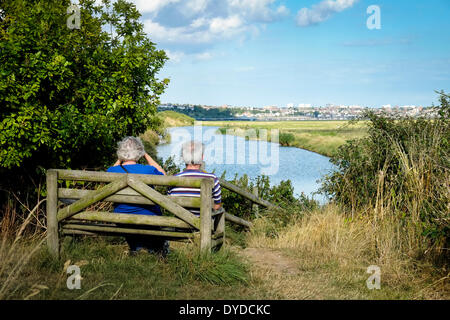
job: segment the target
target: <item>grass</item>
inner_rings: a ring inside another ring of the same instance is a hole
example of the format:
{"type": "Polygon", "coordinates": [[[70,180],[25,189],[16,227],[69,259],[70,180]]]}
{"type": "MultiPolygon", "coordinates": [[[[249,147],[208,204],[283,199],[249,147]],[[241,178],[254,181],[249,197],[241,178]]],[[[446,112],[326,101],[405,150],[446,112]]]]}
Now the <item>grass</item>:
{"type": "Polygon", "coordinates": [[[166,127],[170,127],[187,126],[193,125],[195,121],[195,119],[183,114],[168,110],[169,111],[166,111],[158,112],[158,115],[163,119],[165,128],[166,127]]]}
{"type": "Polygon", "coordinates": [[[301,148],[327,156],[331,156],[335,155],[338,148],[348,140],[363,137],[366,132],[365,122],[362,121],[351,124],[347,121],[257,121],[253,122],[243,121],[203,121],[201,125],[212,126],[219,126],[223,134],[228,129],[241,129],[235,131],[234,134],[241,135],[245,134],[244,130],[251,129],[265,129],[267,130],[278,129],[280,133],[280,144],[301,148]],[[292,140],[287,143],[283,143],[282,135],[292,135],[292,140]]]}
{"type": "Polygon", "coordinates": [[[228,246],[213,255],[200,255],[195,244],[171,243],[171,252],[166,259],[145,253],[130,257],[127,253],[127,245],[121,237],[75,238],[67,237],[62,240],[61,260],[52,259],[42,242],[42,236],[33,239],[23,238],[10,242],[4,239],[0,264],[0,283],[9,285],[2,287],[0,299],[173,299],[404,299],[449,299],[449,276],[430,265],[416,260],[406,252],[398,252],[396,244],[399,235],[395,224],[387,222],[377,226],[367,219],[348,220],[337,207],[331,205],[321,209],[299,215],[284,227],[278,227],[274,235],[273,225],[268,216],[256,219],[252,233],[238,233],[228,226],[228,246]],[[253,262],[245,254],[247,247],[256,248],[260,259],[273,264],[287,261],[295,273],[269,268],[253,262]],[[382,271],[382,290],[370,290],[366,289],[367,269],[368,265],[379,265],[382,271]],[[68,266],[75,264],[81,268],[81,290],[69,290],[66,285],[68,266]],[[269,250],[274,250],[276,259],[272,262],[266,255],[269,250]]]}
{"type": "Polygon", "coordinates": [[[312,299],[450,299],[450,277],[444,269],[437,269],[427,262],[415,259],[413,252],[403,252],[398,249],[399,242],[411,236],[412,230],[398,230],[398,223],[386,220],[375,225],[373,220],[363,217],[353,220],[346,218],[337,206],[330,205],[305,215],[278,232],[277,237],[272,235],[272,223],[266,217],[254,221],[255,227],[247,239],[247,246],[265,249],[269,248],[280,252],[292,262],[299,272],[296,276],[278,275],[277,283],[272,279],[275,273],[265,270],[259,270],[255,275],[268,286],[276,286],[279,295],[284,298],[293,299],[307,298],[312,299]],[[378,265],[381,270],[381,290],[367,290],[366,279],[370,276],[366,272],[369,265],[378,265]],[[305,289],[298,290],[300,286],[305,289]]]}
{"type": "MultiPolygon", "coordinates": [[[[223,250],[213,255],[200,255],[188,245],[179,245],[175,247],[166,259],[145,253],[132,257],[127,255],[127,247],[123,240],[119,238],[88,238],[80,240],[68,238],[63,242],[61,260],[57,261],[50,256],[45,247],[41,247],[29,262],[24,267],[19,278],[15,280],[14,290],[10,290],[3,298],[14,299],[105,299],[205,299],[262,298],[258,292],[249,292],[247,286],[250,281],[247,270],[247,265],[234,253],[228,250],[223,250]],[[66,274],[67,267],[73,264],[80,266],[82,279],[80,290],[69,290],[66,285],[68,274],[66,274]]],[[[32,247],[23,243],[22,249],[27,252],[32,247]]]]}

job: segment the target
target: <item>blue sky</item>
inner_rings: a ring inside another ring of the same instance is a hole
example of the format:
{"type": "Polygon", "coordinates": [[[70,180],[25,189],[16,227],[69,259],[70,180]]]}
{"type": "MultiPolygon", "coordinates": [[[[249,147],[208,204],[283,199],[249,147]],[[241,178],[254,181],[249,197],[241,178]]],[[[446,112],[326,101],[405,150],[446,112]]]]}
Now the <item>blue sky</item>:
{"type": "Polygon", "coordinates": [[[166,50],[170,58],[159,76],[171,78],[169,86],[161,98],[162,102],[186,103],[216,105],[261,106],[272,105],[284,106],[289,103],[310,103],[314,105],[324,105],[328,103],[377,107],[385,104],[400,105],[420,105],[427,106],[437,102],[437,95],[434,90],[450,91],[450,0],[324,0],[133,0],[142,14],[145,29],[158,48],[166,50]],[[366,23],[370,15],[366,12],[369,5],[378,5],[381,13],[381,29],[368,30],[366,23]]]}

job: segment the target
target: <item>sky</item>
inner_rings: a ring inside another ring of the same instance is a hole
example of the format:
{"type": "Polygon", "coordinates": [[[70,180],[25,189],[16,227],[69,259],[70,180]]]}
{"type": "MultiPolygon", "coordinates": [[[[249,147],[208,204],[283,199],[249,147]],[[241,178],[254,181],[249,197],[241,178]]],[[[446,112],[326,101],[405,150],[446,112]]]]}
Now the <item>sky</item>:
{"type": "Polygon", "coordinates": [[[285,106],[291,103],[304,103],[320,106],[330,104],[378,107],[388,104],[395,105],[416,105],[429,106],[439,100],[435,90],[450,92],[450,0],[201,0],[132,0],[142,15],[145,31],[158,48],[166,51],[170,59],[159,74],[159,78],[170,78],[170,84],[161,98],[161,103],[180,103],[263,107],[268,105],[285,106]],[[375,4],[379,10],[379,20],[375,11],[367,9],[375,4]]]}

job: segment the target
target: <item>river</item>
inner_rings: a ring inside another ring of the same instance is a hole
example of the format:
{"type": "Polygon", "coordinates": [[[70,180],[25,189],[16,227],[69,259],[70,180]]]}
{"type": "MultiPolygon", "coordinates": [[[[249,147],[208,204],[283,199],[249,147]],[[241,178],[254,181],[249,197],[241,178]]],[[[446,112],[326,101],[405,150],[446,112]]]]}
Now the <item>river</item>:
{"type": "Polygon", "coordinates": [[[216,133],[218,127],[191,126],[169,128],[171,139],[170,143],[162,144],[157,147],[158,156],[166,160],[169,156],[174,156],[174,160],[180,167],[184,166],[180,155],[182,143],[191,139],[202,141],[205,145],[205,153],[204,158],[207,171],[212,172],[219,176],[226,170],[226,179],[233,179],[236,173],[239,177],[245,173],[251,178],[255,178],[262,174],[269,176],[271,185],[277,184],[283,180],[291,180],[295,192],[298,196],[301,192],[323,203],[327,200],[323,195],[315,194],[320,187],[320,179],[326,174],[333,170],[333,165],[329,162],[329,158],[306,150],[293,147],[283,147],[276,143],[259,140],[247,140],[242,137],[216,133]]]}

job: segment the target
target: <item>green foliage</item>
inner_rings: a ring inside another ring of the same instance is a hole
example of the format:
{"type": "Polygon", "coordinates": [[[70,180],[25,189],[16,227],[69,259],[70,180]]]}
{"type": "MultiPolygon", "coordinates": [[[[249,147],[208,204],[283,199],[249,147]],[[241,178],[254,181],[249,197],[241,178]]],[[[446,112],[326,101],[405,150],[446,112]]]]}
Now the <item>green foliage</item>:
{"type": "Polygon", "coordinates": [[[445,241],[449,239],[448,205],[449,201],[448,187],[450,160],[450,118],[449,97],[442,92],[440,96],[441,105],[435,109],[437,117],[432,120],[425,118],[414,119],[408,118],[395,119],[382,115],[376,115],[370,112],[365,115],[370,119],[368,137],[350,141],[340,147],[337,156],[332,159],[337,168],[336,172],[325,178],[323,190],[338,203],[354,212],[369,207],[389,206],[394,214],[406,222],[411,221],[436,244],[443,246],[445,241]]]}
{"type": "Polygon", "coordinates": [[[48,253],[47,248],[43,247],[36,253],[25,267],[8,298],[19,299],[28,296],[36,284],[43,284],[46,288],[34,293],[33,299],[104,299],[190,299],[194,296],[198,299],[210,299],[237,298],[244,294],[243,298],[248,297],[248,292],[244,291],[250,283],[247,264],[243,262],[236,252],[223,249],[213,254],[201,255],[193,244],[187,244],[171,243],[171,251],[165,259],[155,255],[142,252],[135,256],[131,256],[126,253],[127,245],[122,237],[78,237],[64,237],[61,248],[61,259],[56,260],[48,253]],[[71,264],[80,265],[82,280],[80,290],[67,290],[66,281],[68,276],[64,268],[71,264]]]}
{"type": "Polygon", "coordinates": [[[281,132],[279,136],[279,143],[283,146],[291,146],[292,144],[295,140],[295,136],[291,133],[287,133],[281,132]]]}
{"type": "MultiPolygon", "coordinates": [[[[298,197],[295,196],[293,187],[290,180],[282,181],[277,185],[271,186],[269,177],[262,175],[252,180],[245,174],[238,178],[237,175],[230,182],[250,192],[256,187],[257,188],[259,197],[279,206],[284,209],[270,215],[275,219],[281,220],[286,222],[290,219],[293,212],[301,214],[306,210],[312,210],[318,207],[318,203],[306,197],[303,193],[298,197]],[[284,208],[295,208],[295,210],[287,211],[284,208]]],[[[226,211],[232,214],[245,219],[251,219],[255,217],[255,213],[252,208],[252,202],[237,194],[226,189],[222,188],[222,199],[223,205],[226,211]]],[[[224,171],[222,178],[226,175],[224,171]]]]}
{"type": "Polygon", "coordinates": [[[200,106],[196,106],[190,107],[185,104],[185,109],[173,108],[166,108],[159,110],[164,112],[169,111],[175,111],[182,114],[186,115],[197,120],[208,119],[215,119],[234,118],[233,112],[229,109],[222,108],[218,108],[206,109],[200,106]]]}
{"type": "Polygon", "coordinates": [[[195,119],[184,114],[177,112],[169,110],[167,111],[158,112],[158,116],[162,119],[167,127],[182,126],[189,126],[194,125],[195,119]]]}
{"type": "Polygon", "coordinates": [[[196,250],[180,250],[172,252],[169,256],[168,260],[172,268],[174,274],[178,275],[180,282],[192,281],[194,280],[209,283],[215,285],[232,285],[238,283],[248,283],[247,266],[240,261],[234,252],[223,249],[213,254],[201,254],[196,250]]]}
{"type": "Polygon", "coordinates": [[[36,176],[45,168],[55,167],[64,168],[101,168],[110,162],[118,140],[127,135],[138,135],[147,129],[157,127],[159,120],[154,117],[160,97],[168,83],[168,79],[158,80],[157,75],[167,59],[165,52],[157,49],[144,33],[143,26],[138,20],[140,15],[133,4],[120,0],[111,5],[105,0],[106,6],[96,6],[93,0],[80,0],[81,29],[70,30],[66,24],[69,0],[38,1],[6,0],[0,4],[3,13],[0,24],[0,172],[15,177],[22,175],[36,176]]]}

